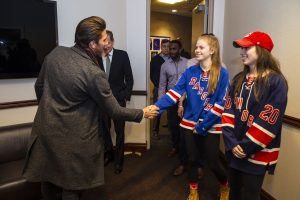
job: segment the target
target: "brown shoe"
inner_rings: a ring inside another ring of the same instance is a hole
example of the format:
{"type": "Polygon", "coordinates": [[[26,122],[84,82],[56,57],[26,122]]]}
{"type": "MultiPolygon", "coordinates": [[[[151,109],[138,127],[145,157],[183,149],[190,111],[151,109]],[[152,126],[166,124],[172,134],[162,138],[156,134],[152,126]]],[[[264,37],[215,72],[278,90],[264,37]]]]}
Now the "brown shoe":
{"type": "Polygon", "coordinates": [[[169,152],[167,156],[170,157],[174,156],[177,152],[175,148],[172,148],[170,152],[169,152]]]}
{"type": "Polygon", "coordinates": [[[179,165],[174,171],[173,174],[174,176],[178,176],[182,175],[185,171],[185,167],[183,165],[179,165]]]}
{"type": "Polygon", "coordinates": [[[202,178],[204,175],[203,169],[200,167],[197,169],[198,177],[198,179],[202,179],[202,178]]]}
{"type": "Polygon", "coordinates": [[[220,188],[220,200],[229,200],[229,196],[230,188],[226,185],[221,185],[220,188]]]}
{"type": "Polygon", "coordinates": [[[190,192],[188,197],[187,200],[199,200],[199,195],[197,189],[190,189],[190,192]]]}

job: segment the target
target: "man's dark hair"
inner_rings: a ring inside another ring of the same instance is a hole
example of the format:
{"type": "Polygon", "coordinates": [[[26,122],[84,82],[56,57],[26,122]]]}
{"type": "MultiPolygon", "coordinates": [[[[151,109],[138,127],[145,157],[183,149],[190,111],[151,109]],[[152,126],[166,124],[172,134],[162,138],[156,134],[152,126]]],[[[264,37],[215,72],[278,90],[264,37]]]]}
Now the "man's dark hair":
{"type": "Polygon", "coordinates": [[[106,24],[105,20],[99,17],[95,16],[91,16],[91,17],[86,18],[79,22],[79,23],[76,28],[75,35],[75,43],[81,47],[83,48],[87,48],[88,47],[90,42],[94,40],[97,44],[101,36],[102,32],[106,29],[106,24]]]}
{"type": "Polygon", "coordinates": [[[178,45],[179,49],[183,48],[182,47],[182,43],[178,40],[171,40],[170,43],[171,45],[173,43],[178,45]]]}
{"type": "Polygon", "coordinates": [[[106,30],[108,36],[109,36],[111,41],[114,42],[114,37],[112,31],[108,30],[106,30]]]}
{"type": "Polygon", "coordinates": [[[212,33],[204,33],[200,36],[216,36],[212,33]]]}
{"type": "Polygon", "coordinates": [[[161,44],[169,43],[171,41],[167,39],[162,39],[161,42],[161,44]]]}

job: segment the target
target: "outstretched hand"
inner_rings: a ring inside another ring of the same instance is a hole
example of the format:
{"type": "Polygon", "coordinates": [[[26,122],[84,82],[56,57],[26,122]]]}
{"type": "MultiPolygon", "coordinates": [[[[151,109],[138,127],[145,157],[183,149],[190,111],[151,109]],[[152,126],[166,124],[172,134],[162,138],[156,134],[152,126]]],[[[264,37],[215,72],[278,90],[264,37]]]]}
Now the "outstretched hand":
{"type": "Polygon", "coordinates": [[[151,119],[155,118],[159,113],[159,111],[158,113],[159,109],[158,107],[154,105],[152,105],[145,107],[143,110],[144,114],[144,118],[151,119]]]}

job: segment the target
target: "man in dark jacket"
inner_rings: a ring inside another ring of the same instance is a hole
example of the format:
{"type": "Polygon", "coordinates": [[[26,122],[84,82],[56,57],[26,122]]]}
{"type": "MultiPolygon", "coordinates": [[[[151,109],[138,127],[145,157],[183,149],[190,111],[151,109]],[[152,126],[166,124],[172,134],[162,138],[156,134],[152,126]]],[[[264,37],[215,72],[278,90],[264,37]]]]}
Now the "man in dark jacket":
{"type": "Polygon", "coordinates": [[[66,47],[57,47],[46,57],[39,75],[35,84],[35,88],[37,99],[39,103],[32,130],[31,139],[23,173],[25,178],[29,181],[38,182],[42,182],[42,193],[45,200],[52,199],[58,199],[78,200],[80,195],[81,191],[104,184],[103,161],[103,150],[101,134],[99,131],[99,117],[101,112],[106,112],[113,118],[139,122],[142,120],[143,116],[147,118],[153,118],[156,114],[156,106],[150,106],[142,110],[138,109],[128,109],[120,106],[112,94],[105,74],[100,68],[96,59],[96,54],[101,55],[103,47],[107,43],[106,24],[104,20],[99,17],[90,17],[81,21],[76,28],[75,37],[75,46],[70,48],[66,47]]]}
{"type": "MultiPolygon", "coordinates": [[[[126,101],[130,101],[133,85],[133,81],[134,83],[129,57],[126,51],[120,50],[114,48],[114,38],[113,33],[109,30],[107,30],[107,40],[108,44],[104,47],[104,51],[102,56],[99,60],[99,64],[107,74],[109,84],[111,89],[114,96],[117,100],[120,106],[126,107],[126,101]]],[[[121,173],[123,169],[124,153],[125,127],[125,120],[119,119],[113,119],[114,127],[116,134],[116,147],[114,152],[113,147],[112,139],[110,134],[111,122],[111,118],[107,115],[102,117],[103,132],[105,151],[105,161],[104,165],[106,166],[110,161],[115,160],[115,168],[114,173],[117,174],[121,173]]]]}
{"type": "MultiPolygon", "coordinates": [[[[153,57],[151,60],[150,65],[150,78],[154,86],[153,93],[153,102],[156,102],[158,99],[158,91],[160,78],[160,74],[161,66],[165,61],[169,59],[169,49],[170,41],[167,39],[163,39],[161,42],[161,52],[153,57]]],[[[160,116],[158,116],[158,117],[154,119],[153,125],[154,137],[157,139],[159,139],[159,132],[160,120],[160,116]]]]}

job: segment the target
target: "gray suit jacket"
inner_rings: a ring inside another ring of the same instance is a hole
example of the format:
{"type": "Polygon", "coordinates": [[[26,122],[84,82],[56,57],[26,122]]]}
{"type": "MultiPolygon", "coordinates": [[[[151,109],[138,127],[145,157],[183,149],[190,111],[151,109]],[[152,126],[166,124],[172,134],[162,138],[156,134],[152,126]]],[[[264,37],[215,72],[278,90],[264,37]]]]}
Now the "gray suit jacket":
{"type": "Polygon", "coordinates": [[[103,162],[103,147],[101,135],[99,127],[99,117],[101,112],[105,112],[113,118],[138,122],[142,120],[143,112],[139,109],[129,109],[121,107],[113,96],[104,72],[96,65],[93,62],[87,54],[77,48],[57,47],[46,57],[41,71],[35,85],[36,92],[39,105],[34,121],[31,138],[31,143],[28,152],[26,162],[24,168],[24,176],[30,181],[48,181],[65,189],[74,190],[80,190],[95,187],[104,183],[103,162]]]}

